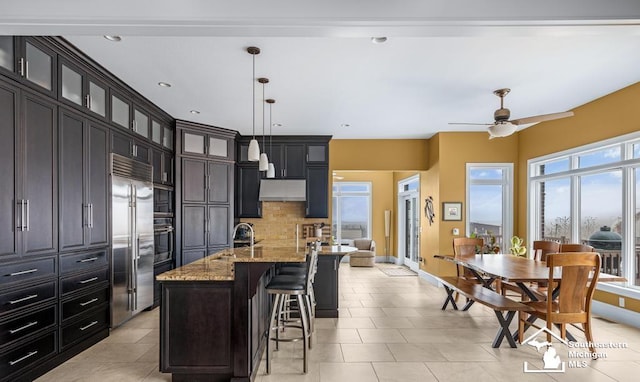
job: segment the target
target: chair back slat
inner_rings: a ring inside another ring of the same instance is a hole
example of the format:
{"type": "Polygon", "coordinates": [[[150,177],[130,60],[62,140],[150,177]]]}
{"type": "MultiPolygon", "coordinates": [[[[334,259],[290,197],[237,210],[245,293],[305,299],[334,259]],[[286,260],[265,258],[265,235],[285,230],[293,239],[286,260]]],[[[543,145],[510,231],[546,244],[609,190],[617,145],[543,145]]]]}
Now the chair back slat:
{"type": "Polygon", "coordinates": [[[546,261],[547,254],[552,253],[556,253],[560,252],[560,243],[553,241],[543,240],[533,241],[534,260],[542,261],[546,261]]]}
{"type": "MultiPolygon", "coordinates": [[[[475,255],[477,247],[481,247],[485,244],[482,238],[470,238],[462,237],[460,238],[453,238],[453,245],[454,257],[464,256],[471,255],[475,255]]],[[[466,268],[459,265],[456,268],[458,278],[462,273],[465,278],[473,279],[474,278],[473,274],[466,268]]]]}
{"type": "MultiPolygon", "coordinates": [[[[554,278],[554,267],[562,267],[562,272],[560,284],[560,293],[557,300],[558,308],[558,313],[563,314],[582,313],[590,311],[590,306],[600,270],[600,257],[598,253],[592,252],[572,252],[568,253],[555,253],[547,255],[547,265],[549,268],[549,285],[552,285],[554,278]],[[589,276],[593,276],[590,281],[589,276]]],[[[552,308],[553,299],[548,299],[548,308],[550,312],[552,308]]]]}
{"type": "Polygon", "coordinates": [[[588,245],[584,244],[570,243],[562,243],[564,244],[560,244],[560,247],[558,251],[563,253],[568,252],[594,252],[595,250],[593,246],[588,245]]]}

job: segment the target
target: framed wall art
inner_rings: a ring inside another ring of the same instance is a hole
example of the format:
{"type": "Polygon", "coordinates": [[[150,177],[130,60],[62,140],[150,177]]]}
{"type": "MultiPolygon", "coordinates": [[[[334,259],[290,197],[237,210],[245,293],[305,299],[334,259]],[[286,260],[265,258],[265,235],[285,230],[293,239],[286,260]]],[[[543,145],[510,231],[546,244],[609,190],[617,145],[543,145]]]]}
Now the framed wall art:
{"type": "Polygon", "coordinates": [[[462,202],[442,202],[442,221],[462,221],[462,202]]]}

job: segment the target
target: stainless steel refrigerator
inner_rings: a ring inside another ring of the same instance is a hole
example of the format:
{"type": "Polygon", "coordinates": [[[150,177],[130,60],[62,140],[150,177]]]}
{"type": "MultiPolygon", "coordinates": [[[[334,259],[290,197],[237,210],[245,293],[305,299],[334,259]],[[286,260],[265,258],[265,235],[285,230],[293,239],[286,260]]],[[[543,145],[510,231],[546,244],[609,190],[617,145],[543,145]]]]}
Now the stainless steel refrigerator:
{"type": "Polygon", "coordinates": [[[154,252],[153,199],[152,167],[147,165],[116,154],[112,154],[111,180],[112,184],[112,260],[111,327],[116,327],[153,304],[154,276],[153,272],[154,252]]]}

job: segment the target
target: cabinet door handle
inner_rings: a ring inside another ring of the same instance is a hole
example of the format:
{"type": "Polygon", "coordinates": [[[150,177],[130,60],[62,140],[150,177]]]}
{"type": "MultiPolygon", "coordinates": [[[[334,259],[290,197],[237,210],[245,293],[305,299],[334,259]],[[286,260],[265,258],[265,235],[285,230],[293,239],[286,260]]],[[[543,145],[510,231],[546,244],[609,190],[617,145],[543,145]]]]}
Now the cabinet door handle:
{"type": "Polygon", "coordinates": [[[90,300],[82,303],[79,303],[79,305],[83,307],[93,303],[99,300],[97,299],[99,298],[94,298],[90,300]]]}
{"type": "Polygon", "coordinates": [[[37,351],[34,351],[30,352],[26,355],[18,359],[13,361],[9,361],[9,365],[12,366],[29,358],[37,354],[39,352],[37,351]]]}
{"type": "Polygon", "coordinates": [[[92,262],[98,260],[98,257],[90,257],[92,258],[81,259],[83,260],[79,260],[77,261],[81,263],[92,262]]]}
{"type": "Polygon", "coordinates": [[[98,280],[98,277],[93,277],[88,279],[80,281],[79,280],[79,284],[84,284],[92,282],[98,280]]]}
{"type": "Polygon", "coordinates": [[[12,300],[8,302],[12,305],[16,304],[33,299],[38,297],[38,294],[33,294],[17,300],[12,300]]]}
{"type": "Polygon", "coordinates": [[[28,231],[29,231],[29,200],[25,200],[26,209],[25,220],[25,230],[28,231]]]}
{"type": "Polygon", "coordinates": [[[334,271],[337,271],[337,261],[338,260],[334,259],[334,271]]]}
{"type": "Polygon", "coordinates": [[[91,202],[89,205],[89,227],[92,228],[94,227],[94,218],[93,209],[93,205],[91,202]]]}
{"type": "Polygon", "coordinates": [[[23,75],[27,78],[29,78],[29,64],[28,60],[25,59],[24,61],[25,63],[25,75],[23,75]]]}
{"type": "Polygon", "coordinates": [[[168,174],[167,172],[163,172],[162,176],[162,180],[163,182],[167,182],[168,180],[168,174]]]}
{"type": "Polygon", "coordinates": [[[86,108],[91,109],[91,99],[89,94],[88,93],[85,97],[85,104],[86,108]]]}
{"type": "Polygon", "coordinates": [[[11,334],[14,334],[26,329],[33,326],[38,324],[38,321],[32,321],[21,327],[14,329],[9,330],[10,335],[11,334]]]}
{"type": "Polygon", "coordinates": [[[19,61],[19,67],[20,65],[19,73],[21,77],[25,77],[25,60],[24,58],[20,58],[19,61]]]}
{"type": "Polygon", "coordinates": [[[35,269],[32,269],[16,272],[9,274],[9,276],[15,276],[27,274],[34,273],[38,271],[38,268],[33,268],[35,269]]]}
{"type": "Polygon", "coordinates": [[[92,321],[92,322],[85,326],[81,327],[80,328],[81,331],[83,331],[99,323],[97,322],[99,321],[92,321]]]}

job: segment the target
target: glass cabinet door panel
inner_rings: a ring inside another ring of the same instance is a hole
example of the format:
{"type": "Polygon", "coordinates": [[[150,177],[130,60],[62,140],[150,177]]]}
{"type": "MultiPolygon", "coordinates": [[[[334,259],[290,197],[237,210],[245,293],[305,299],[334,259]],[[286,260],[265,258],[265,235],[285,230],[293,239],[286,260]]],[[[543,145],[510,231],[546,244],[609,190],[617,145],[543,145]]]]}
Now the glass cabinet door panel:
{"type": "Polygon", "coordinates": [[[161,133],[162,129],[160,124],[152,119],[152,133],[151,131],[152,137],[152,141],[156,143],[160,144],[162,143],[161,138],[161,133]]]}
{"type": "Polygon", "coordinates": [[[221,139],[210,137],[209,140],[209,155],[224,157],[227,157],[228,153],[227,148],[227,141],[223,139],[221,139]]]}
{"type": "Polygon", "coordinates": [[[111,104],[111,120],[115,123],[125,128],[129,128],[129,105],[114,95],[112,95],[111,104]]]}
{"type": "Polygon", "coordinates": [[[82,105],[82,75],[70,68],[63,64],[61,73],[62,77],[62,96],[66,99],[78,105],[82,105]]]}
{"type": "Polygon", "coordinates": [[[205,153],[204,148],[204,136],[200,135],[192,134],[184,132],[184,151],[192,153],[203,154],[205,153]]]}
{"type": "Polygon", "coordinates": [[[172,150],[173,148],[173,131],[165,126],[164,130],[163,139],[163,146],[167,148],[172,150]]]}
{"type": "Polygon", "coordinates": [[[91,81],[89,83],[89,109],[93,112],[101,116],[106,117],[106,90],[101,86],[91,81]]]}
{"type": "Polygon", "coordinates": [[[27,42],[26,45],[26,78],[36,84],[48,90],[52,90],[52,57],[38,48],[27,42]]]}
{"type": "Polygon", "coordinates": [[[0,67],[3,67],[11,71],[14,71],[14,41],[12,36],[0,36],[0,67]]]}
{"type": "Polygon", "coordinates": [[[307,150],[307,161],[310,162],[324,162],[327,160],[326,157],[326,146],[322,145],[308,145],[307,150]]]}
{"type": "Polygon", "coordinates": [[[134,110],[134,131],[139,134],[145,137],[149,138],[149,130],[148,123],[149,125],[149,120],[148,116],[138,110],[134,110]]]}

